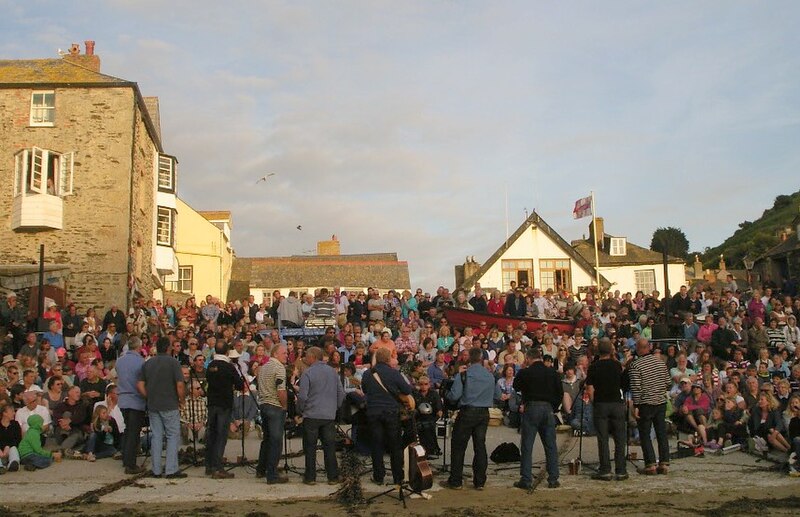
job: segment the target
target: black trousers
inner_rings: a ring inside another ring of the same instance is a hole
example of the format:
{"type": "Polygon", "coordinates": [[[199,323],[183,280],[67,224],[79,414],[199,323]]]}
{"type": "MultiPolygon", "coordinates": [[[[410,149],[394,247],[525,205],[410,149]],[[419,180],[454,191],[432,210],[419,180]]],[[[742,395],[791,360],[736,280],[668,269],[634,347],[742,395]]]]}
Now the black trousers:
{"type": "Polygon", "coordinates": [[[604,474],[611,472],[609,441],[609,436],[613,436],[614,444],[614,452],[615,474],[626,474],[625,451],[626,437],[625,406],[623,402],[596,402],[594,408],[594,422],[597,433],[598,448],[600,464],[599,473],[604,474]]]}
{"type": "Polygon", "coordinates": [[[463,472],[465,452],[470,439],[472,439],[474,457],[472,466],[473,472],[473,484],[477,487],[484,486],[486,482],[486,473],[488,465],[488,458],[486,448],[486,437],[489,419],[489,413],[488,408],[476,408],[462,407],[459,411],[453,429],[451,459],[451,473],[448,481],[451,486],[459,486],[463,485],[463,472]]]}
{"type": "Polygon", "coordinates": [[[123,433],[121,447],[122,445],[123,465],[126,468],[133,468],[137,467],[136,458],[139,448],[141,431],[145,421],[146,412],[144,411],[128,408],[121,409],[125,425],[125,432],[123,433]]]}
{"type": "Polygon", "coordinates": [[[383,456],[385,451],[389,453],[393,480],[394,484],[401,484],[403,480],[403,464],[401,434],[401,424],[398,412],[390,411],[380,414],[367,416],[369,426],[371,433],[371,455],[373,467],[373,479],[382,482],[386,474],[384,465],[383,456]]]}
{"type": "Polygon", "coordinates": [[[418,435],[419,441],[428,456],[435,455],[439,455],[441,451],[440,450],[436,434],[436,423],[435,419],[430,421],[418,421],[417,424],[418,435]]]}

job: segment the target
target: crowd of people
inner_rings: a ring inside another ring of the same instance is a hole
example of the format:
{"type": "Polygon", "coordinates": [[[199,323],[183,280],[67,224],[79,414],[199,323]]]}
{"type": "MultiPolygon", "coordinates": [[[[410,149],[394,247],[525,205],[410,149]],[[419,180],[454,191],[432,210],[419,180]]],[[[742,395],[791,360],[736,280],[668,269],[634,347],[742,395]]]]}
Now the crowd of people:
{"type": "MultiPolygon", "coordinates": [[[[441,454],[436,424],[450,409],[457,412],[452,431],[451,476],[443,483],[449,488],[462,488],[465,450],[471,439],[475,453],[472,482],[479,490],[486,482],[486,435],[490,407],[501,412],[504,424],[520,429],[522,455],[519,488],[531,487],[531,454],[536,435],[545,445],[549,487],[559,487],[554,431],[559,424],[599,440],[601,468],[597,479],[627,479],[623,444],[641,443],[645,463],[642,475],[669,472],[668,427],[674,426],[711,451],[736,444],[750,451],[800,453],[800,296],[770,288],[742,293],[731,279],[724,286],[683,288],[671,298],[663,298],[657,293],[585,293],[580,299],[568,293],[513,285],[508,292],[438,288],[437,292],[345,292],[337,288],[310,293],[273,293],[271,303],[258,303],[251,297],[226,303],[208,296],[198,304],[193,296],[178,306],[167,300],[136,300],[127,312],[113,305],[100,317],[93,308],[51,306],[42,314],[49,331],[39,334],[12,292],[0,305],[3,364],[0,369],[0,472],[46,468],[63,457],[88,461],[116,457],[127,474],[144,473],[135,459],[143,447],[150,447],[150,476],[183,477],[178,459],[181,446],[204,444],[206,474],[218,480],[234,476],[222,467],[228,436],[241,436],[257,425],[262,440],[256,474],[271,484],[288,482],[278,471],[287,426],[298,426],[306,453],[305,484],[316,484],[316,444],[321,441],[328,483],[340,481],[335,450],[337,420],[353,423],[353,439],[373,456],[372,480],[384,483],[383,454],[390,454],[392,482],[403,481],[402,447],[417,438],[431,457],[441,454]],[[481,321],[473,328],[453,328],[443,312],[450,306],[480,313],[562,320],[573,325],[569,333],[543,322],[521,322],[500,328],[481,321]],[[311,325],[324,325],[321,337],[282,331],[311,325]],[[610,462],[609,437],[615,439],[614,474],[610,462]],[[653,450],[651,428],[660,446],[653,450]]],[[[790,474],[800,475],[800,466],[790,456],[790,474]]]]}

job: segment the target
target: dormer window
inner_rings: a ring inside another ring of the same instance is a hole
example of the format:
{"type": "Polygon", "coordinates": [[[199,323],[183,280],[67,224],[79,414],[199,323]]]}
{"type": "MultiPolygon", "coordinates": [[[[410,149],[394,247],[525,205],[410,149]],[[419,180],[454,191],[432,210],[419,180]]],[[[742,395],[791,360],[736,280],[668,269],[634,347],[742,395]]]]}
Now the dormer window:
{"type": "Polygon", "coordinates": [[[31,100],[30,123],[31,126],[50,127],[54,126],[55,116],[55,95],[54,91],[33,91],[31,100]]]}
{"type": "Polygon", "coordinates": [[[610,247],[609,254],[612,256],[626,256],[626,238],[622,237],[611,237],[610,240],[610,247]]]}

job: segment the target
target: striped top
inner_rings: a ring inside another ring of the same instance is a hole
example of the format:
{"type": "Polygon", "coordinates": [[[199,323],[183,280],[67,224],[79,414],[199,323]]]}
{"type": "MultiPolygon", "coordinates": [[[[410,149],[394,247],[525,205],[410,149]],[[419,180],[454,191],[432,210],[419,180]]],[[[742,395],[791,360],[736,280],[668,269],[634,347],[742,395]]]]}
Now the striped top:
{"type": "Polygon", "coordinates": [[[671,381],[666,364],[654,355],[650,354],[639,358],[632,362],[629,368],[630,387],[635,405],[645,404],[650,405],[659,405],[665,403],[665,393],[670,389],[671,381]]]}

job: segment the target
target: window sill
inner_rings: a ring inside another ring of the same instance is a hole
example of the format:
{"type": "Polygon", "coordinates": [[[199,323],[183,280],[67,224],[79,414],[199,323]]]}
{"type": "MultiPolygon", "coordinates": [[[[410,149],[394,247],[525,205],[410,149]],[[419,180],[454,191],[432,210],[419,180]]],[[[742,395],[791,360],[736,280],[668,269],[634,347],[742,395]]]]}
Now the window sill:
{"type": "Polygon", "coordinates": [[[27,128],[52,128],[56,127],[54,123],[44,123],[38,124],[30,123],[27,128]]]}
{"type": "Polygon", "coordinates": [[[12,230],[23,231],[30,231],[54,229],[63,230],[63,201],[61,197],[48,194],[28,194],[14,197],[12,208],[12,230]]]}

